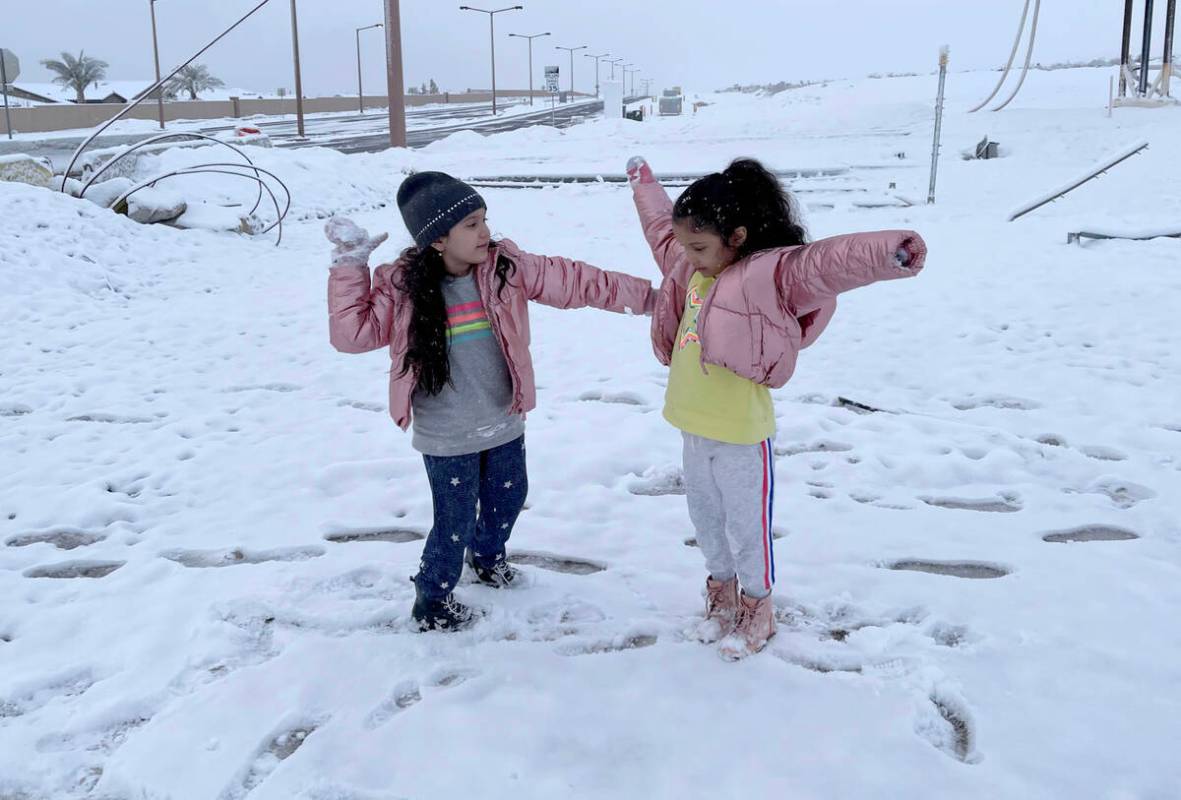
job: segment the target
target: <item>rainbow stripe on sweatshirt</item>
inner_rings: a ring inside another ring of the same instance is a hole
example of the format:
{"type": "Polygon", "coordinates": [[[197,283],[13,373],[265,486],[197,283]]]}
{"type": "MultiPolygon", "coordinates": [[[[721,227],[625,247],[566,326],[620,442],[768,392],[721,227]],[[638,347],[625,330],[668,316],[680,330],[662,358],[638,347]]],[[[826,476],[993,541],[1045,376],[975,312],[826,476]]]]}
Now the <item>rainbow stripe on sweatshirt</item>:
{"type": "Polygon", "coordinates": [[[476,300],[447,308],[448,326],[448,339],[451,344],[473,341],[492,336],[491,326],[486,314],[481,300],[476,300]]]}

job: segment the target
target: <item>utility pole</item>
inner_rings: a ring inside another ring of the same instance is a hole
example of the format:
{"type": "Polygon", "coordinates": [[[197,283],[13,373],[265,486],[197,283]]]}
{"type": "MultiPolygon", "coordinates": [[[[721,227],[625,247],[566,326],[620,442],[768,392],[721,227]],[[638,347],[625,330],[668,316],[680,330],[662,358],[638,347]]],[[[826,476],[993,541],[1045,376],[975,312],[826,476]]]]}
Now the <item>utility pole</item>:
{"type": "Polygon", "coordinates": [[[580,50],[588,49],[588,46],[584,46],[572,47],[557,46],[556,49],[568,51],[570,56],[570,84],[571,102],[573,101],[574,85],[574,53],[580,50]]]}
{"type": "Polygon", "coordinates": [[[403,81],[403,70],[402,47],[400,33],[400,15],[399,0],[384,0],[385,17],[384,26],[386,36],[387,87],[390,147],[407,147],[405,114],[405,101],[403,81]]]}
{"type": "Polygon", "coordinates": [[[614,81],[615,79],[615,68],[616,64],[624,61],[624,58],[618,58],[605,60],[611,65],[611,80],[614,81]]]}
{"type": "Polygon", "coordinates": [[[492,10],[481,9],[468,6],[459,6],[460,10],[469,10],[487,14],[489,19],[490,27],[491,74],[492,80],[492,115],[496,116],[496,94],[495,61],[494,22],[494,16],[499,13],[515,10],[523,10],[523,6],[518,5],[500,9],[492,10]]]}
{"type": "Polygon", "coordinates": [[[297,130],[299,138],[305,138],[302,84],[301,75],[296,0],[291,0],[291,22],[293,42],[293,50],[297,119],[297,130]]]}
{"type": "MultiPolygon", "coordinates": [[[[151,17],[156,83],[161,81],[156,19],[154,8],[156,0],[149,0],[151,17]]],[[[158,115],[160,129],[163,130],[165,126],[163,100],[163,88],[161,87],[157,93],[158,115]]]]}
{"type": "Polygon", "coordinates": [[[595,96],[599,98],[600,92],[600,80],[599,61],[609,55],[611,54],[606,52],[604,53],[595,55],[591,54],[584,54],[584,57],[595,59],[595,96]]]}
{"type": "Polygon", "coordinates": [[[356,46],[358,87],[359,109],[360,114],[364,115],[363,89],[362,82],[362,67],[359,32],[365,30],[382,27],[384,23],[376,23],[372,25],[356,28],[356,46]]]}
{"type": "Polygon", "coordinates": [[[532,40],[535,38],[550,36],[549,32],[530,35],[525,35],[512,33],[508,34],[509,37],[522,38],[528,40],[529,66],[529,103],[531,107],[534,103],[533,88],[532,45],[532,40]]]}

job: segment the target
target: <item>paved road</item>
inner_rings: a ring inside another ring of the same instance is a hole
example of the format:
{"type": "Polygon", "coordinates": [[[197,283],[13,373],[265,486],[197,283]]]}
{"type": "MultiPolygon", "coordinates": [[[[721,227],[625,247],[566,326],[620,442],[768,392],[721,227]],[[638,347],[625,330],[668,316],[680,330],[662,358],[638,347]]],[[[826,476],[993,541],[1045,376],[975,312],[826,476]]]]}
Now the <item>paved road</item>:
{"type": "MultiPolygon", "coordinates": [[[[407,145],[412,148],[422,147],[456,132],[464,130],[475,130],[481,133],[491,133],[511,130],[531,125],[552,123],[559,127],[568,127],[582,119],[602,111],[602,101],[589,100],[531,112],[521,113],[501,118],[482,117],[452,124],[437,124],[418,129],[407,127],[407,145]]],[[[363,133],[349,131],[313,137],[306,141],[293,140],[285,142],[276,141],[276,146],[297,147],[324,146],[348,153],[378,152],[389,148],[388,125],[384,125],[378,130],[363,133]]]]}
{"type": "MultiPolygon", "coordinates": [[[[462,130],[474,130],[484,133],[507,131],[531,125],[551,123],[562,129],[603,111],[603,102],[593,98],[550,108],[539,102],[533,111],[525,111],[522,104],[507,106],[512,112],[492,118],[489,104],[466,104],[443,108],[413,109],[407,112],[407,131],[408,147],[421,147],[462,130]]],[[[203,127],[169,128],[176,132],[188,130],[214,136],[231,131],[238,125],[249,124],[259,128],[270,136],[276,147],[296,148],[322,146],[348,153],[381,151],[389,147],[388,117],[383,109],[363,114],[314,115],[305,118],[305,138],[299,139],[294,119],[228,121],[203,127]]],[[[58,170],[63,169],[82,138],[66,137],[35,141],[0,142],[0,153],[23,152],[50,158],[58,170]]],[[[142,140],[153,134],[140,134],[103,136],[91,144],[91,149],[118,146],[142,140]]]]}

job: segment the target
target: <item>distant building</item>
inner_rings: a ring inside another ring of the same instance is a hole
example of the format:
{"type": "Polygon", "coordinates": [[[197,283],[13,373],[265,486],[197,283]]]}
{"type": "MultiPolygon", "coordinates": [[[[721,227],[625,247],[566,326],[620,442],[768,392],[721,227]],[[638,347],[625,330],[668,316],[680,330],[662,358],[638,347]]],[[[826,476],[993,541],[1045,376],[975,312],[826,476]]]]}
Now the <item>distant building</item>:
{"type": "MultiPolygon", "coordinates": [[[[22,81],[9,86],[9,98],[21,100],[20,105],[66,104],[77,102],[75,89],[52,83],[34,83],[22,81]]],[[[104,81],[88,86],[85,93],[87,104],[98,103],[125,104],[142,96],[154,85],[154,81],[104,81]]],[[[199,100],[227,100],[232,96],[251,98],[267,96],[260,93],[234,87],[224,87],[203,92],[199,100]]],[[[187,95],[182,99],[187,101],[187,95]]]]}

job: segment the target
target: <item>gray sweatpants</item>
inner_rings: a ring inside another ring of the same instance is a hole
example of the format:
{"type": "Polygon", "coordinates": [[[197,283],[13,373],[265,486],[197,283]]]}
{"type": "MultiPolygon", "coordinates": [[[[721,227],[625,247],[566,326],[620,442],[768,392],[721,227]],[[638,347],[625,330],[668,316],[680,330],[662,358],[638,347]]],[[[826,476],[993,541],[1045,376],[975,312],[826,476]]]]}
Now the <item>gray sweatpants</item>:
{"type": "Polygon", "coordinates": [[[683,465],[689,514],[710,575],[716,580],[728,580],[736,575],[745,593],[754,598],[770,593],[775,578],[772,532],[772,511],[774,488],[774,453],[771,439],[752,445],[736,445],[684,433],[683,465]]]}

